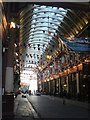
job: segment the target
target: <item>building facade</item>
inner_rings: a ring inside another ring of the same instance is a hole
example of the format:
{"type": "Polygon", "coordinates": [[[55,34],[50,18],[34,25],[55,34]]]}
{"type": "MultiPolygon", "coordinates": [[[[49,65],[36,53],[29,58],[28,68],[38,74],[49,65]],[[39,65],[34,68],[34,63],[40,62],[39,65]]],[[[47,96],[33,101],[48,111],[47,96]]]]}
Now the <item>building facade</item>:
{"type": "Polygon", "coordinates": [[[64,43],[59,43],[61,46],[58,48],[57,53],[58,53],[56,57],[56,58],[50,60],[49,64],[43,69],[39,72],[38,77],[38,85],[39,91],[41,91],[46,94],[50,95],[54,95],[62,97],[64,96],[68,98],[76,99],[81,100],[88,100],[88,81],[90,80],[90,76],[89,69],[86,67],[90,66],[90,55],[88,54],[84,54],[76,53],[68,48],[64,43]]]}

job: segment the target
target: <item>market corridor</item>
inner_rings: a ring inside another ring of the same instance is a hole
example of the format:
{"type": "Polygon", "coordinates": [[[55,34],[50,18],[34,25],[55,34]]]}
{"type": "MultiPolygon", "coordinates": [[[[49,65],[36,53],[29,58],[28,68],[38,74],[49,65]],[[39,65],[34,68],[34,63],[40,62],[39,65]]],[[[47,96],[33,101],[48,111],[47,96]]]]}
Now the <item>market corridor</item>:
{"type": "Polygon", "coordinates": [[[53,2],[48,4],[47,2],[38,3],[36,2],[33,3],[29,2],[4,2],[1,0],[0,4],[1,20],[2,23],[0,23],[1,32],[0,34],[2,38],[0,41],[0,87],[0,120],[5,119],[16,119],[14,120],[22,119],[31,120],[35,119],[62,118],[88,118],[88,114],[89,110],[88,105],[90,102],[89,92],[90,80],[90,2],[86,3],[70,2],[57,2],[59,3],[53,2]]]}

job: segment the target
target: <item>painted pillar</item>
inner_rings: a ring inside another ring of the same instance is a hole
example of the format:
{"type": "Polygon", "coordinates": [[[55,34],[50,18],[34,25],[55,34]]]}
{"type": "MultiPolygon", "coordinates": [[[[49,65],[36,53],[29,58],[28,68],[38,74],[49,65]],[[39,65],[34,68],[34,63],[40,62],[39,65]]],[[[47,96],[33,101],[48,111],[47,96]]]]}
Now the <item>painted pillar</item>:
{"type": "Polygon", "coordinates": [[[5,88],[5,92],[8,93],[13,93],[13,67],[9,66],[11,67],[6,67],[6,77],[5,88]]]}
{"type": "Polygon", "coordinates": [[[56,82],[56,92],[58,95],[59,91],[59,79],[57,79],[56,82]]]}
{"type": "Polygon", "coordinates": [[[44,93],[44,81],[42,81],[41,85],[42,83],[42,90],[44,93]]]}
{"type": "Polygon", "coordinates": [[[57,79],[55,79],[55,93],[53,94],[56,94],[56,83],[57,79]]]}
{"type": "Polygon", "coordinates": [[[77,95],[79,92],[79,73],[76,73],[76,79],[77,91],[77,95]]]}
{"type": "Polygon", "coordinates": [[[50,79],[48,83],[49,85],[49,95],[50,93],[50,89],[51,91],[50,84],[50,79]]]}
{"type": "MultiPolygon", "coordinates": [[[[2,32],[0,28],[0,120],[2,119],[2,32]]],[[[2,14],[1,9],[2,9],[0,5],[0,17],[2,14]]],[[[1,24],[1,23],[0,22],[0,24],[1,24]]]]}
{"type": "Polygon", "coordinates": [[[15,35],[15,31],[16,30],[12,29],[10,31],[10,37],[8,47],[7,58],[7,62],[6,73],[5,86],[5,90],[6,94],[10,94],[13,93],[13,86],[14,77],[13,74],[14,76],[13,67],[14,51],[14,43],[15,35]]]}
{"type": "Polygon", "coordinates": [[[59,94],[60,92],[60,77],[59,79],[59,94]]]}
{"type": "Polygon", "coordinates": [[[54,79],[53,84],[53,93],[55,96],[56,92],[56,79],[54,79]]]}
{"type": "Polygon", "coordinates": [[[69,93],[69,80],[68,76],[66,76],[66,80],[67,86],[67,93],[69,93]]]}
{"type": "Polygon", "coordinates": [[[13,117],[14,115],[14,96],[13,92],[14,88],[14,74],[13,67],[14,53],[14,48],[15,34],[15,29],[10,29],[9,34],[8,46],[7,55],[7,62],[5,80],[5,95],[4,96],[5,104],[3,108],[4,109],[3,116],[3,117],[7,117],[8,116],[13,117]]]}
{"type": "Polygon", "coordinates": [[[62,93],[62,89],[61,82],[61,78],[59,78],[59,93],[62,93]]]}

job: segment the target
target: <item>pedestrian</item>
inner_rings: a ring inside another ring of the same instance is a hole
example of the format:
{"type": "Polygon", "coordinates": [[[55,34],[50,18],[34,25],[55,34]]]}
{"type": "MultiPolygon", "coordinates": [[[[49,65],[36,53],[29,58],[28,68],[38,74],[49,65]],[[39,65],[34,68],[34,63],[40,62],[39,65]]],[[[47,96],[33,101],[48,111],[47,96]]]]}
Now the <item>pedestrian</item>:
{"type": "Polygon", "coordinates": [[[65,98],[63,98],[63,99],[63,103],[65,106],[66,102],[65,98]]]}
{"type": "Polygon", "coordinates": [[[64,106],[66,103],[65,96],[66,98],[66,91],[64,89],[63,96],[63,102],[64,106]]]}

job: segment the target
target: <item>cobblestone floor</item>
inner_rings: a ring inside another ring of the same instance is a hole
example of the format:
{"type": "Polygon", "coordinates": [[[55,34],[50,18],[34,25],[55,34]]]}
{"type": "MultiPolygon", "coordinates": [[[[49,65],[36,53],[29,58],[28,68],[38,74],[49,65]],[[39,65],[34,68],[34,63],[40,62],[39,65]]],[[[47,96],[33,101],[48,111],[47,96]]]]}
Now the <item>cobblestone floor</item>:
{"type": "MultiPolygon", "coordinates": [[[[42,112],[43,114],[45,113],[46,116],[44,117],[48,116],[47,113],[48,110],[49,112],[49,117],[51,113],[52,117],[53,116],[52,114],[53,111],[56,107],[55,108],[54,103],[55,101],[55,105],[58,104],[60,104],[57,106],[60,106],[61,112],[59,112],[58,115],[62,113],[63,116],[63,113],[66,117],[67,114],[66,115],[65,110],[69,109],[71,109],[67,111],[69,117],[69,113],[70,111],[71,110],[73,114],[71,114],[70,115],[71,116],[75,116],[74,114],[76,114],[76,113],[75,109],[77,108],[77,104],[78,105],[78,109],[80,109],[80,111],[77,111],[78,115],[80,115],[79,113],[82,113],[80,112],[81,110],[83,114],[81,115],[83,116],[84,116],[85,113],[85,116],[87,116],[87,113],[82,111],[84,110],[82,109],[86,110],[87,109],[86,105],[88,104],[82,105],[84,104],[79,105],[81,103],[75,102],[75,103],[69,100],[65,106],[62,104],[62,100],[59,98],[47,96],[40,96],[42,97],[34,96],[28,96],[28,94],[26,98],[22,98],[22,94],[20,95],[18,95],[16,99],[15,97],[14,113],[15,116],[12,118],[6,118],[1,120],[40,120],[40,119],[44,120],[46,119],[47,120],[51,120],[51,117],[48,119],[45,118],[45,119],[40,118],[42,117],[38,118],[35,118],[35,115],[33,111],[32,113],[33,109],[31,105],[30,107],[30,102],[28,100],[29,98],[32,103],[33,104],[37,106],[34,106],[38,109],[36,111],[38,110],[42,116],[42,112]],[[52,106],[54,106],[54,108],[53,110],[52,106]],[[44,113],[43,113],[44,109],[45,111],[44,113]],[[48,108],[48,109],[45,108],[49,107],[48,108]],[[42,111],[39,111],[40,109],[42,111]],[[52,102],[53,104],[51,104],[52,102]],[[72,108],[73,106],[74,108],[72,108]],[[52,112],[50,112],[51,110],[52,112]],[[51,108],[50,106],[51,105],[51,108]]],[[[87,118],[87,117],[83,117],[83,119],[83,120],[87,118]]],[[[64,120],[68,120],[65,118],[64,116],[64,120]]],[[[53,114],[56,112],[57,115],[57,113],[55,110],[53,114]]],[[[73,118],[75,119],[73,120],[79,120],[77,119],[73,118]]],[[[71,118],[69,119],[71,120],[71,118]]],[[[54,120],[53,118],[52,120],[54,120]]],[[[62,120],[61,118],[60,120],[62,120]]],[[[81,117],[80,118],[81,120],[81,117]]]]}
{"type": "Polygon", "coordinates": [[[3,119],[1,120],[34,120],[34,117],[30,107],[28,103],[28,102],[27,98],[22,98],[22,95],[18,95],[16,99],[15,97],[14,111],[14,116],[12,117],[10,116],[3,119]]]}
{"type": "Polygon", "coordinates": [[[18,96],[15,100],[15,104],[14,111],[15,115],[14,120],[33,120],[34,119],[32,111],[28,103],[28,102],[27,98],[22,98],[22,95],[18,95],[18,96]]]}

